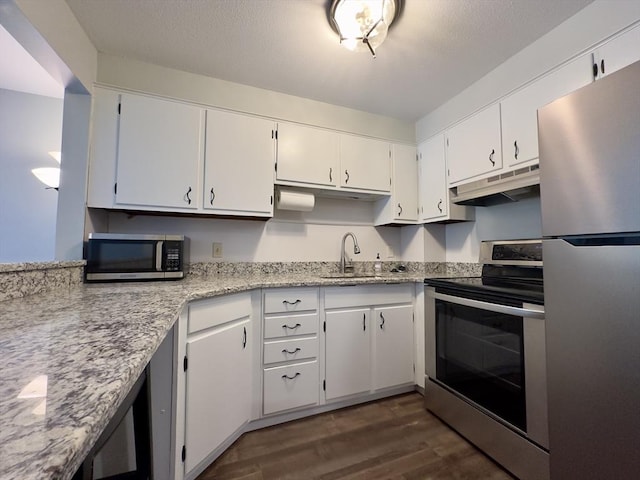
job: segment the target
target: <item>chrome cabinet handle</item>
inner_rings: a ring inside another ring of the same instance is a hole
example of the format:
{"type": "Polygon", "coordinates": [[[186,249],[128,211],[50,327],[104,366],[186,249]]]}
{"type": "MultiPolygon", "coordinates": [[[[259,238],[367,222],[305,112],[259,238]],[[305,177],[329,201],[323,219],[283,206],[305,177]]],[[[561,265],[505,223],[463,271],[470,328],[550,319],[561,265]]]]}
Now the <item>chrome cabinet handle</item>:
{"type": "Polygon", "coordinates": [[[214,188],[212,187],[210,191],[210,203],[212,206],[215,198],[214,188]]]}
{"type": "Polygon", "coordinates": [[[603,76],[605,73],[605,63],[603,58],[601,61],[600,67],[601,73],[603,76]]]}
{"type": "Polygon", "coordinates": [[[294,330],[300,327],[301,325],[300,323],[296,323],[294,326],[290,326],[286,324],[282,325],[282,328],[292,330],[294,330]]]}
{"type": "Polygon", "coordinates": [[[293,376],[289,376],[285,374],[284,375],[283,374],[281,378],[287,380],[292,380],[301,375],[301,373],[300,372],[296,372],[293,376]]]}
{"type": "Polygon", "coordinates": [[[598,75],[598,65],[599,64],[595,63],[593,65],[593,78],[596,79],[598,75]]]}
{"type": "Polygon", "coordinates": [[[190,187],[188,187],[188,190],[185,195],[185,200],[190,206],[191,202],[190,193],[192,192],[192,188],[190,187]]]}
{"type": "Polygon", "coordinates": [[[301,301],[300,299],[299,299],[297,299],[293,302],[291,302],[287,300],[283,300],[283,302],[282,303],[286,305],[295,305],[302,302],[301,301]]]}
{"type": "Polygon", "coordinates": [[[492,164],[492,166],[495,166],[495,161],[493,159],[494,153],[495,155],[495,151],[493,148],[492,151],[489,156],[489,160],[492,164]]]}
{"type": "Polygon", "coordinates": [[[398,216],[401,216],[403,211],[402,207],[400,203],[398,203],[398,209],[399,207],[398,216]]]}
{"type": "Polygon", "coordinates": [[[366,313],[363,313],[363,331],[366,331],[366,313]]]}
{"type": "Polygon", "coordinates": [[[292,355],[300,351],[301,350],[298,346],[295,350],[291,351],[287,350],[288,349],[283,349],[281,353],[292,355]]]}
{"type": "Polygon", "coordinates": [[[329,171],[329,180],[330,182],[334,181],[332,179],[332,168],[330,168],[329,171]]]}
{"type": "Polygon", "coordinates": [[[345,179],[345,184],[347,184],[349,180],[350,176],[349,175],[348,170],[345,170],[346,180],[345,179]]]}
{"type": "Polygon", "coordinates": [[[514,141],[515,152],[514,153],[514,157],[517,161],[519,153],[519,148],[517,143],[517,139],[516,141],[514,141]]]}
{"type": "Polygon", "coordinates": [[[442,203],[442,199],[440,199],[437,205],[437,207],[440,213],[444,212],[443,211],[441,207],[442,203]]]}
{"type": "Polygon", "coordinates": [[[243,339],[242,343],[243,349],[245,349],[247,344],[247,334],[246,327],[243,327],[243,339]]]}
{"type": "Polygon", "coordinates": [[[382,312],[380,312],[381,323],[380,324],[380,329],[383,330],[384,328],[385,323],[385,319],[382,312]]]}

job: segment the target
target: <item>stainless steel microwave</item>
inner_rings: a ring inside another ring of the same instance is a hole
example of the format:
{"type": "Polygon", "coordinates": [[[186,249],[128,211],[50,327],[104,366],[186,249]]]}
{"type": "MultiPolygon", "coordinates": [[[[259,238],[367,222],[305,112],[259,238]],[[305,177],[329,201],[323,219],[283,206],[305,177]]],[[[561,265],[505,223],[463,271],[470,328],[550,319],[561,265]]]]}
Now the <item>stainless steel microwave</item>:
{"type": "Polygon", "coordinates": [[[148,280],[163,280],[184,278],[185,265],[188,248],[188,238],[181,235],[157,235],[93,233],[88,236],[85,251],[86,264],[85,271],[85,281],[90,282],[107,281],[148,280]]]}

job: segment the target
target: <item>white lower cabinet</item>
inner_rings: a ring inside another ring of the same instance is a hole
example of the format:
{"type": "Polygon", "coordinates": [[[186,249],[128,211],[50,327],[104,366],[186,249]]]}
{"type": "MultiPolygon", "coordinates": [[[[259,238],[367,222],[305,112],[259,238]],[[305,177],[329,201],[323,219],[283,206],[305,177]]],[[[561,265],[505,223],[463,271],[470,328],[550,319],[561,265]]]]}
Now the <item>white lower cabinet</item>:
{"type": "Polygon", "coordinates": [[[413,307],[414,297],[411,285],[384,285],[329,287],[324,289],[325,306],[324,317],[324,353],[325,373],[324,384],[326,401],[332,401],[413,383],[414,374],[413,329],[413,307]]]}
{"type": "Polygon", "coordinates": [[[301,407],[316,405],[318,401],[318,363],[316,359],[307,362],[285,365],[264,369],[264,389],[263,410],[265,415],[301,407]]]}
{"type": "Polygon", "coordinates": [[[339,408],[341,399],[353,403],[372,399],[372,394],[398,393],[398,387],[411,387],[413,383],[413,317],[415,293],[413,284],[393,284],[335,287],[275,288],[227,295],[191,302],[179,317],[175,337],[175,430],[172,475],[176,480],[193,480],[247,429],[249,422],[254,420],[268,426],[288,418],[317,412],[320,405],[332,403],[339,408]],[[259,324],[251,320],[261,312],[263,321],[259,324]],[[252,339],[261,333],[262,341],[256,344],[252,339]]]}
{"type": "Polygon", "coordinates": [[[184,357],[177,362],[184,372],[184,393],[182,406],[177,408],[177,417],[184,415],[184,427],[176,429],[183,432],[183,444],[179,436],[176,445],[183,462],[183,468],[177,470],[187,478],[192,478],[199,473],[214,459],[218,449],[231,437],[242,429],[251,418],[252,398],[252,330],[251,323],[252,306],[250,293],[243,293],[194,302],[188,306],[188,324],[180,326],[186,330],[184,357]]]}
{"type": "Polygon", "coordinates": [[[374,370],[373,381],[375,391],[397,385],[413,382],[414,378],[413,368],[414,364],[413,345],[413,305],[400,305],[398,306],[380,307],[373,309],[374,337],[375,341],[373,366],[374,370]]]}
{"type": "Polygon", "coordinates": [[[269,415],[293,409],[317,405],[319,401],[318,334],[319,316],[318,288],[285,288],[265,290],[263,296],[263,391],[263,415],[269,415]]]}
{"type": "Polygon", "coordinates": [[[371,346],[370,335],[371,329],[369,325],[370,309],[361,309],[343,310],[326,312],[325,341],[326,345],[325,358],[326,400],[367,392],[371,389],[370,366],[371,346]]]}

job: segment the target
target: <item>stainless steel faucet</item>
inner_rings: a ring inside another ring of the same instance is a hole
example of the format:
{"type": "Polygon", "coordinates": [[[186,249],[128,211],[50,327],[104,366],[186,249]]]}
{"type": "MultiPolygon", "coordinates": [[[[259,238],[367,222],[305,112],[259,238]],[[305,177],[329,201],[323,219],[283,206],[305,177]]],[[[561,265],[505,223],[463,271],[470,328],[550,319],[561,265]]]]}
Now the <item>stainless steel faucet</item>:
{"type": "Polygon", "coordinates": [[[340,269],[340,273],[352,273],[354,269],[353,263],[346,254],[345,249],[345,244],[346,240],[349,236],[353,239],[354,245],[354,254],[359,254],[360,250],[356,236],[352,232],[348,232],[342,237],[341,248],[340,269]]]}

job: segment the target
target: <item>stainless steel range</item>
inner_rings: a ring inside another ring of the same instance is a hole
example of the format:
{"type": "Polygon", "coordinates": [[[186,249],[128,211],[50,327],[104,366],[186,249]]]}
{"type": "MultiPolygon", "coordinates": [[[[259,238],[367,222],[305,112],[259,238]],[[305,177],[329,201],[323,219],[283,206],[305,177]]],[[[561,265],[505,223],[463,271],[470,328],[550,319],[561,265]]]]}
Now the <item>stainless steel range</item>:
{"type": "Polygon", "coordinates": [[[549,469],[544,312],[542,246],[541,240],[482,242],[480,256],[483,267],[481,277],[438,279],[426,279],[425,334],[426,357],[425,402],[427,408],[520,479],[549,479],[549,469]]]}

